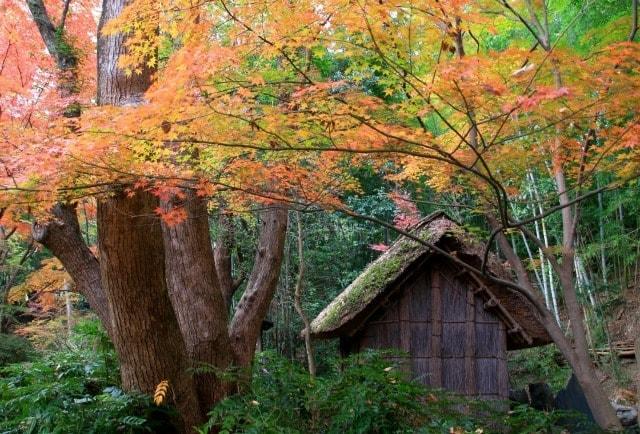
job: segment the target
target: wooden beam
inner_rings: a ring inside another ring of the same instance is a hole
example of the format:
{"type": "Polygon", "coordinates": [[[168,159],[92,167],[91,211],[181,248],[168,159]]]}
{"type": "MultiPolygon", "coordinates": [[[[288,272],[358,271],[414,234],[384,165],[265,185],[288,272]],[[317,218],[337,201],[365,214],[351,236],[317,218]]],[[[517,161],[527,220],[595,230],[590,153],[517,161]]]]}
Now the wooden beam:
{"type": "Polygon", "coordinates": [[[442,387],[442,299],[442,292],[440,275],[437,270],[432,270],[431,277],[432,309],[432,316],[431,355],[430,365],[431,375],[431,381],[429,382],[432,387],[442,387]]]}
{"type": "Polygon", "coordinates": [[[478,285],[483,290],[478,293],[484,293],[488,296],[489,300],[495,300],[496,304],[496,309],[498,312],[498,316],[506,323],[509,328],[507,332],[509,334],[517,334],[529,345],[533,344],[533,339],[531,337],[524,329],[502,305],[495,296],[490,289],[486,286],[482,280],[472,273],[468,273],[471,277],[478,285]]]}
{"type": "Polygon", "coordinates": [[[475,294],[470,290],[466,290],[467,298],[466,320],[465,339],[465,349],[464,353],[465,361],[465,378],[466,382],[465,387],[466,394],[470,396],[478,394],[477,386],[476,371],[476,335],[475,312],[475,294]]]}

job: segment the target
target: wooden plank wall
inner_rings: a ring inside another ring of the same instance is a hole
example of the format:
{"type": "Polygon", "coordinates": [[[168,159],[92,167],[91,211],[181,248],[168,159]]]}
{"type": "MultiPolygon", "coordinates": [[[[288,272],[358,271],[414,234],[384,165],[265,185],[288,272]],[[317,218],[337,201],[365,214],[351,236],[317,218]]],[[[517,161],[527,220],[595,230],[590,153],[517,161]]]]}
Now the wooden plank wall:
{"type": "Polygon", "coordinates": [[[385,349],[390,348],[399,349],[411,354],[406,366],[416,380],[431,387],[439,387],[467,395],[478,395],[490,399],[506,399],[508,395],[508,377],[506,361],[506,328],[499,318],[484,308],[484,300],[474,292],[471,284],[460,278],[450,266],[443,264],[435,264],[405,284],[386,306],[370,319],[360,332],[349,343],[348,352],[359,351],[366,348],[385,349]]]}

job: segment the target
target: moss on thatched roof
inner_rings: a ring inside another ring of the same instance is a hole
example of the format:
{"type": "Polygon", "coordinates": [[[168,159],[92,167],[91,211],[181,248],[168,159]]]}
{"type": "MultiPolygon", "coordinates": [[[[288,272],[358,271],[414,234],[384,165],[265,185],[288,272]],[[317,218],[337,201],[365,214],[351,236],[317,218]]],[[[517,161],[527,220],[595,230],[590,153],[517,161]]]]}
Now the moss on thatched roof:
{"type": "MultiPolygon", "coordinates": [[[[382,298],[387,289],[395,287],[408,275],[411,268],[428,260],[434,254],[427,246],[402,235],[390,248],[375,260],[311,322],[311,335],[316,338],[326,338],[340,336],[347,328],[353,328],[351,323],[360,321],[365,310],[377,300],[382,298]]],[[[442,212],[436,212],[419,222],[411,231],[413,235],[431,244],[440,246],[445,239],[451,240],[457,252],[449,252],[468,261],[472,259],[476,261],[473,265],[478,266],[485,248],[467,232],[442,212]]],[[[516,312],[510,312],[529,334],[533,333],[534,344],[548,343],[548,336],[532,311],[533,307],[523,296],[505,288],[499,288],[495,295],[499,302],[505,304],[516,312]]],[[[508,272],[497,262],[496,258],[490,255],[488,269],[493,275],[508,279],[508,272]]]]}
{"type": "MultiPolygon", "coordinates": [[[[383,290],[396,281],[413,262],[422,256],[429,253],[429,249],[424,245],[406,237],[400,237],[391,247],[374,261],[339,295],[314,319],[311,325],[312,334],[317,335],[333,331],[351,319],[378,296],[383,290]]],[[[431,244],[438,242],[447,231],[453,229],[450,221],[441,211],[429,216],[421,221],[411,232],[417,237],[431,244]]]]}

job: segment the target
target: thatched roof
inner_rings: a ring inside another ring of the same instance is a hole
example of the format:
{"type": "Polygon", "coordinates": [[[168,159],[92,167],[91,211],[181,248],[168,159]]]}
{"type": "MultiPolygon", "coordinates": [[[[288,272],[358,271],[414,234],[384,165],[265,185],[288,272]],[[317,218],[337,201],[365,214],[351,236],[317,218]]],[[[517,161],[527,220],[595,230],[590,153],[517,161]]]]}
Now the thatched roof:
{"type": "MultiPolygon", "coordinates": [[[[443,257],[417,241],[401,236],[390,248],[374,261],[311,322],[311,335],[316,338],[329,338],[347,335],[353,335],[376,310],[392,289],[396,288],[416,271],[425,267],[432,258],[443,257]]],[[[514,349],[545,344],[550,342],[550,338],[539,320],[534,307],[525,297],[510,288],[489,283],[488,279],[470,275],[480,289],[479,293],[489,302],[497,308],[498,314],[511,329],[508,341],[508,349],[514,349]]],[[[485,247],[443,212],[436,212],[422,220],[410,232],[430,244],[436,245],[471,265],[479,268],[485,247]]],[[[488,273],[503,279],[510,279],[510,273],[491,254],[487,266],[488,273]]]]}

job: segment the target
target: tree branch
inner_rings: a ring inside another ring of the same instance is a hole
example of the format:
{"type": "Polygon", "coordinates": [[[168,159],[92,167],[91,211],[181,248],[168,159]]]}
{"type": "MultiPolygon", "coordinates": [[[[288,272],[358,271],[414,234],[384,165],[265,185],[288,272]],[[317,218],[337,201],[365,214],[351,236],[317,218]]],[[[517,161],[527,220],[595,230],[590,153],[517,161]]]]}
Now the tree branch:
{"type": "Polygon", "coordinates": [[[58,28],[61,32],[64,29],[66,20],[68,14],[70,3],[71,0],[65,0],[64,4],[61,18],[60,23],[58,28]]]}
{"type": "Polygon", "coordinates": [[[86,244],[82,236],[77,216],[75,204],[67,204],[57,203],[51,210],[53,218],[47,221],[36,222],[32,228],[33,239],[48,248],[61,262],[76,284],[78,292],[85,296],[90,305],[96,312],[107,332],[111,335],[111,324],[107,296],[102,285],[99,265],[98,261],[86,244]]]}
{"type": "Polygon", "coordinates": [[[49,54],[53,57],[58,67],[62,70],[66,70],[73,69],[77,64],[77,60],[74,54],[69,50],[61,50],[60,46],[62,42],[60,32],[63,28],[57,29],[50,19],[43,0],[27,0],[26,2],[49,54]]]}
{"type": "Polygon", "coordinates": [[[237,366],[244,367],[249,365],[253,356],[257,340],[261,330],[262,322],[266,314],[276,288],[280,273],[280,267],[284,252],[284,245],[288,219],[288,210],[282,205],[275,205],[262,213],[262,228],[258,243],[254,265],[246,287],[230,326],[230,336],[235,353],[237,366]]]}
{"type": "Polygon", "coordinates": [[[638,0],[632,0],[632,27],[628,39],[629,42],[633,42],[634,40],[639,27],[638,22],[638,0]]]}

